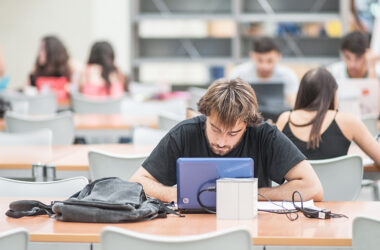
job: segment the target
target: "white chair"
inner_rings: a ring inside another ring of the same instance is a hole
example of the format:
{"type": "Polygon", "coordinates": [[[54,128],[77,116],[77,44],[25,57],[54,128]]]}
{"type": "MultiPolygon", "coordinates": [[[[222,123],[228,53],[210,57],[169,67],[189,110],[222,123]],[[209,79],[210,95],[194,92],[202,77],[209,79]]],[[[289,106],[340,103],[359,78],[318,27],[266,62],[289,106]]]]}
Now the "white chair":
{"type": "Polygon", "coordinates": [[[80,94],[72,94],[71,97],[72,106],[75,113],[99,114],[119,114],[121,109],[121,103],[124,97],[116,98],[112,98],[100,99],[90,98],[80,94]]]}
{"type": "Polygon", "coordinates": [[[351,201],[355,200],[358,196],[360,192],[363,175],[363,169],[362,158],[357,155],[347,155],[343,156],[329,159],[319,160],[309,160],[309,162],[312,166],[319,178],[323,187],[324,191],[324,197],[323,201],[351,201]]]}
{"type": "Polygon", "coordinates": [[[158,116],[158,127],[159,129],[168,131],[180,122],[184,120],[186,118],[183,116],[168,112],[160,112],[158,116]]]}
{"type": "Polygon", "coordinates": [[[23,228],[18,228],[0,233],[0,249],[7,250],[26,250],[28,249],[28,245],[29,237],[27,230],[23,228]]]}
{"type": "Polygon", "coordinates": [[[197,249],[198,250],[229,250],[233,249],[246,250],[250,250],[252,246],[252,240],[250,232],[246,228],[238,227],[199,235],[178,237],[172,237],[158,236],[138,233],[120,228],[108,226],[101,231],[101,244],[102,250],[132,249],[137,250],[168,250],[172,249],[191,250],[197,249]]]}
{"type": "Polygon", "coordinates": [[[71,178],[48,182],[32,182],[22,181],[4,178],[0,176],[0,197],[68,197],[79,191],[85,187],[89,183],[86,177],[79,176],[71,178]]]}
{"type": "Polygon", "coordinates": [[[27,132],[39,130],[44,128],[52,130],[53,136],[53,145],[69,145],[73,143],[74,139],[74,135],[75,129],[74,124],[73,117],[71,112],[65,112],[59,113],[55,115],[49,116],[26,116],[13,113],[7,112],[4,118],[7,132],[14,133],[27,132]]]}
{"type": "Polygon", "coordinates": [[[93,150],[88,152],[89,166],[90,178],[92,181],[100,178],[107,177],[112,177],[116,176],[122,178],[120,179],[129,180],[130,178],[141,165],[148,155],[132,155],[130,156],[126,155],[114,154],[96,150],[97,151],[93,150]]]}
{"type": "Polygon", "coordinates": [[[380,219],[371,218],[363,216],[359,216],[354,218],[352,228],[352,242],[353,250],[375,250],[379,249],[380,243],[380,219]]]}
{"type": "Polygon", "coordinates": [[[29,96],[21,93],[13,92],[7,92],[1,95],[3,98],[11,103],[12,109],[16,112],[18,111],[32,115],[51,114],[56,113],[58,107],[56,95],[53,93],[48,93],[29,96]],[[26,107],[20,108],[21,103],[22,105],[26,104],[26,107]]]}
{"type": "Polygon", "coordinates": [[[11,146],[28,145],[51,146],[52,144],[52,137],[53,139],[52,131],[49,129],[41,129],[43,130],[32,131],[34,132],[14,133],[8,133],[0,132],[0,145],[3,146],[11,146]]]}
{"type": "Polygon", "coordinates": [[[132,136],[133,140],[133,144],[138,145],[157,145],[164,136],[166,135],[167,131],[163,130],[155,129],[144,127],[135,127],[133,130],[133,134],[132,136]]]}

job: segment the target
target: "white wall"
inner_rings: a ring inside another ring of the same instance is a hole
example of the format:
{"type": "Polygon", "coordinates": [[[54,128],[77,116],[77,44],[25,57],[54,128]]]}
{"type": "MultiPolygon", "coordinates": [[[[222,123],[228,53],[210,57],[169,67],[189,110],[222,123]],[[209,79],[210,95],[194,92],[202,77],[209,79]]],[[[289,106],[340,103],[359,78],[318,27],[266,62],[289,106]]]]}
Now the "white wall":
{"type": "Polygon", "coordinates": [[[97,0],[93,1],[89,0],[0,0],[0,45],[4,54],[6,70],[6,75],[11,76],[11,88],[23,86],[34,64],[39,44],[41,37],[51,34],[56,35],[64,42],[72,58],[78,62],[85,63],[87,59],[90,46],[96,39],[104,39],[109,41],[114,45],[117,61],[123,71],[129,70],[128,39],[128,24],[129,16],[128,1],[122,0],[97,0]]]}

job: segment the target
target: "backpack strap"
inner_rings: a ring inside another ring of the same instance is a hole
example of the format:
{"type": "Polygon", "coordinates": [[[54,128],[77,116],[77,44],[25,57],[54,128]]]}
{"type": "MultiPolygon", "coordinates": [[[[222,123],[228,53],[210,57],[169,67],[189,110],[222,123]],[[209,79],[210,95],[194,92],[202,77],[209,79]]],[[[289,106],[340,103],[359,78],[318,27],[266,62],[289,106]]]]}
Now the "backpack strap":
{"type": "Polygon", "coordinates": [[[10,203],[9,208],[10,208],[6,213],[7,216],[14,218],[20,218],[26,216],[31,216],[44,215],[46,214],[50,216],[48,217],[53,217],[54,214],[52,210],[52,206],[54,202],[51,203],[51,205],[47,205],[39,201],[33,200],[18,200],[20,201],[15,201],[10,203]]]}
{"type": "Polygon", "coordinates": [[[171,205],[170,204],[164,203],[160,200],[158,199],[148,198],[149,202],[155,203],[159,205],[159,209],[158,216],[156,217],[165,218],[167,214],[172,214],[176,215],[180,217],[186,217],[182,214],[180,214],[175,211],[167,206],[171,205]]]}

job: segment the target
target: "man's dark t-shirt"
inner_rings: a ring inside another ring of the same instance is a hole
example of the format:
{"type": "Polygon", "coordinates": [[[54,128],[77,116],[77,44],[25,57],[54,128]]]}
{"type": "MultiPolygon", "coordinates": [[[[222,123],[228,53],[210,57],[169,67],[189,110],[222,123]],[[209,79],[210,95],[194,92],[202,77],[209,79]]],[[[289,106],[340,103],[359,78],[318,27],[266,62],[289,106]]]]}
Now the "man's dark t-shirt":
{"type": "Polygon", "coordinates": [[[280,184],[284,183],[284,177],[290,169],[306,158],[294,145],[291,141],[274,126],[264,123],[256,127],[247,126],[246,130],[238,144],[227,154],[223,156],[218,155],[213,152],[210,147],[205,134],[205,128],[206,116],[198,116],[191,119],[183,121],[177,125],[171,130],[165,136],[142,165],[149,173],[161,183],[165,185],[171,186],[176,184],[176,162],[178,158],[183,157],[251,157],[254,161],[254,175],[258,180],[258,187],[270,187],[270,180],[280,184]]]}

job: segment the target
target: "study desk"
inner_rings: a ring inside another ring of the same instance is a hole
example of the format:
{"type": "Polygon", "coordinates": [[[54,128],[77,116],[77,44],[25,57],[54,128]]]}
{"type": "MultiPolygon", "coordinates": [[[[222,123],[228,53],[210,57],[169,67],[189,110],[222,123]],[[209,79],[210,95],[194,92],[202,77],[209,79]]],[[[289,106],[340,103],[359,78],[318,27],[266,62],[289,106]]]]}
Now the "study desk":
{"type": "MultiPolygon", "coordinates": [[[[355,217],[359,215],[366,215],[380,219],[380,202],[319,202],[315,205],[321,208],[330,209],[332,212],[346,214],[349,218],[339,218],[326,220],[312,219],[307,218],[300,214],[298,220],[292,222],[284,215],[259,212],[255,219],[238,221],[234,220],[217,220],[215,215],[209,214],[187,214],[185,218],[178,217],[174,215],[170,215],[165,219],[157,219],[134,223],[112,224],[114,226],[131,230],[142,233],[166,236],[184,236],[200,234],[232,227],[240,225],[248,227],[252,235],[252,244],[260,246],[338,246],[348,247],[351,246],[352,232],[351,233],[352,222],[355,217]]],[[[23,227],[27,229],[30,235],[30,242],[89,243],[93,244],[99,242],[99,236],[103,227],[111,224],[89,223],[78,223],[60,222],[46,216],[31,217],[18,219],[7,218],[4,213],[7,209],[10,202],[14,200],[20,200],[15,198],[0,198],[0,231],[4,231],[19,227],[23,227]]],[[[48,202],[50,199],[41,199],[41,201],[48,202]]]]}
{"type": "MultiPolygon", "coordinates": [[[[74,114],[75,137],[85,138],[88,143],[118,143],[120,138],[131,138],[131,129],[136,126],[143,126],[153,128],[158,128],[158,117],[153,115],[132,115],[110,114],[74,114]]],[[[0,131],[5,129],[5,124],[4,119],[0,118],[0,131]]]]}
{"type": "MultiPolygon", "coordinates": [[[[135,126],[145,126],[153,128],[158,128],[158,116],[143,116],[131,115],[109,114],[74,114],[74,122],[76,130],[128,130],[135,126]]],[[[5,122],[2,117],[0,120],[0,130],[5,130],[5,122]]]]}
{"type": "Polygon", "coordinates": [[[9,177],[21,177],[19,178],[31,177],[31,165],[34,163],[42,163],[56,166],[57,174],[57,178],[64,178],[71,177],[74,175],[81,175],[88,176],[88,152],[91,150],[100,150],[111,153],[127,155],[144,154],[150,154],[154,147],[153,145],[114,144],[90,144],[86,145],[53,146],[51,148],[39,146],[13,146],[0,146],[0,176],[9,177]]]}

